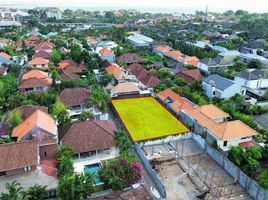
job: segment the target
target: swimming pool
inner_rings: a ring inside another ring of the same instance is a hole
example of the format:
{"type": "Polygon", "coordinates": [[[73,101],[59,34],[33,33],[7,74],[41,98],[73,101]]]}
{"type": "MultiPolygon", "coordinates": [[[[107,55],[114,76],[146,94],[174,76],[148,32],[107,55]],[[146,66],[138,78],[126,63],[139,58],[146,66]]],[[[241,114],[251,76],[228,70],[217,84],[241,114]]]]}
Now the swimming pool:
{"type": "Polygon", "coordinates": [[[84,166],[84,173],[89,173],[93,175],[93,179],[96,186],[97,185],[103,184],[103,183],[99,177],[98,176],[98,172],[100,169],[100,163],[97,163],[93,164],[84,166]]]}

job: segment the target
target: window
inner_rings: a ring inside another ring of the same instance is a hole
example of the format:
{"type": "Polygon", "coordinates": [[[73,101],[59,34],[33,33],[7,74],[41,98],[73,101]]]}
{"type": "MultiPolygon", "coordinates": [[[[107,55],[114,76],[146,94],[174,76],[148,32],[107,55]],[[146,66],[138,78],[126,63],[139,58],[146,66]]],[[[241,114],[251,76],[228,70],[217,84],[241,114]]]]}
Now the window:
{"type": "Polygon", "coordinates": [[[44,155],[46,158],[47,156],[47,152],[45,150],[44,155]]]}
{"type": "Polygon", "coordinates": [[[31,171],[32,170],[31,166],[26,166],[28,167],[24,167],[24,171],[26,172],[27,171],[31,171]]]}
{"type": "Polygon", "coordinates": [[[43,91],[43,87],[36,87],[36,89],[35,87],[36,91],[43,91]]]}
{"type": "Polygon", "coordinates": [[[213,91],[212,95],[215,96],[216,92],[217,91],[213,91]]]}
{"type": "Polygon", "coordinates": [[[249,137],[243,137],[241,138],[242,140],[250,138],[252,136],[247,136],[249,137]]]}
{"type": "Polygon", "coordinates": [[[4,172],[3,170],[1,173],[0,171],[0,176],[5,176],[6,174],[5,170],[4,172]]]}
{"type": "Polygon", "coordinates": [[[227,146],[227,142],[229,141],[224,141],[223,144],[224,147],[227,146]]]}

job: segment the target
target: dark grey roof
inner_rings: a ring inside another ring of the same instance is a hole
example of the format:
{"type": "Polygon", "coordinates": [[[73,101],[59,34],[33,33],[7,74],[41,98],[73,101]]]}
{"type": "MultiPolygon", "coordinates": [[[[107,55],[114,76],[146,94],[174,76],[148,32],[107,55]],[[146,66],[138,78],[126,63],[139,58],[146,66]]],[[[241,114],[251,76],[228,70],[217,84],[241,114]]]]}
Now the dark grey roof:
{"type": "Polygon", "coordinates": [[[208,66],[214,66],[218,64],[216,63],[215,60],[208,58],[203,58],[205,59],[201,59],[200,62],[207,65],[208,66]]]}
{"type": "Polygon", "coordinates": [[[253,70],[245,70],[237,73],[236,76],[239,77],[240,77],[247,80],[257,80],[261,78],[266,79],[268,79],[268,71],[266,70],[262,70],[257,69],[253,70]]]}
{"type": "Polygon", "coordinates": [[[209,76],[204,79],[203,78],[203,82],[208,83],[206,84],[211,84],[215,85],[215,87],[223,91],[224,90],[229,87],[233,85],[234,83],[233,81],[225,78],[216,74],[213,74],[209,76]]]}

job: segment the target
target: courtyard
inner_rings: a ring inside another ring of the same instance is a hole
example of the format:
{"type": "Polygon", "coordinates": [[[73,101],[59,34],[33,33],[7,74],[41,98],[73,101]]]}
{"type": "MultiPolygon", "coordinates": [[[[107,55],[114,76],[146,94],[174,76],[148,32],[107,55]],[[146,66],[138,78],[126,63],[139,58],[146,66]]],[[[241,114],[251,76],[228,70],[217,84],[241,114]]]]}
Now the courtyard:
{"type": "Polygon", "coordinates": [[[137,142],[147,140],[185,133],[189,131],[187,127],[183,124],[172,114],[165,108],[156,100],[152,97],[145,97],[143,98],[117,99],[111,101],[112,105],[117,113],[121,121],[124,125],[131,137],[133,141],[137,142]]]}

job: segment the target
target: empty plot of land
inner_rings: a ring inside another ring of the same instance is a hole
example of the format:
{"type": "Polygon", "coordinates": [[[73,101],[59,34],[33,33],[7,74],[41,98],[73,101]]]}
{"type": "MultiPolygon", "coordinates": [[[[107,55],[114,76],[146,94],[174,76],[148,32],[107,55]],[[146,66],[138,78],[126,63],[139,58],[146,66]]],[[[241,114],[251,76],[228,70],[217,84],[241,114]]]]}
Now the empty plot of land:
{"type": "Polygon", "coordinates": [[[122,122],[128,131],[134,141],[140,141],[163,137],[166,136],[179,134],[184,133],[189,131],[187,127],[185,126],[156,100],[152,97],[146,97],[142,98],[120,99],[112,100],[112,104],[119,116],[122,122]]]}

